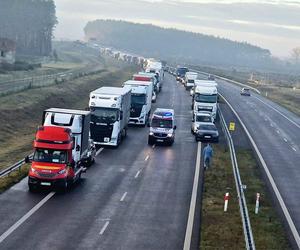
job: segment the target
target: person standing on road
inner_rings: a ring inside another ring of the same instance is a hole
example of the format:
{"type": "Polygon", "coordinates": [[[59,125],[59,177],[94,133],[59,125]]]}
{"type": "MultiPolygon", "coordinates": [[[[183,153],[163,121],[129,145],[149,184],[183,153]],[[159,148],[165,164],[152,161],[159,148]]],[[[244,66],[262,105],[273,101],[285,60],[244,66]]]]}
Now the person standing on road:
{"type": "Polygon", "coordinates": [[[207,169],[210,167],[211,161],[213,154],[213,150],[209,143],[204,147],[203,151],[204,163],[204,168],[207,169]]]}

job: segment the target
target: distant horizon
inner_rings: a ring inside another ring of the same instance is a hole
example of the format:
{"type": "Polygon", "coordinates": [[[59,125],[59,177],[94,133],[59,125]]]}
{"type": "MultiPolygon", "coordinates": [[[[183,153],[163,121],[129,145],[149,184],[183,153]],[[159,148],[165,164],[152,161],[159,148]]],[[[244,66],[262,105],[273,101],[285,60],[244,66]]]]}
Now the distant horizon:
{"type": "Polygon", "coordinates": [[[87,23],[98,19],[107,20],[120,20],[143,24],[150,24],[164,28],[170,28],[228,39],[232,41],[243,42],[266,49],[270,50],[272,55],[284,59],[288,59],[293,48],[300,46],[300,21],[298,17],[300,10],[300,2],[287,0],[281,1],[266,0],[262,1],[250,0],[245,1],[225,0],[220,1],[214,0],[131,0],[116,1],[104,0],[100,1],[94,0],[55,0],[57,7],[57,15],[59,23],[54,34],[56,39],[66,38],[71,40],[84,39],[84,34],[83,29],[87,23]]]}

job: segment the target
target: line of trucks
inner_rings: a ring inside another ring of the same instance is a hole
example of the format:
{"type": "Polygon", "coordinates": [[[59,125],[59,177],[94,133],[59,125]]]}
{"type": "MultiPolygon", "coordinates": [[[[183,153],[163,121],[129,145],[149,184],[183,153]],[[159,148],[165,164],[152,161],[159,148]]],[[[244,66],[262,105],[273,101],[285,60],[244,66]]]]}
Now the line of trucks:
{"type": "Polygon", "coordinates": [[[217,84],[213,77],[209,76],[208,75],[208,79],[198,79],[198,73],[189,71],[188,67],[182,67],[178,66],[176,70],[175,75],[178,82],[182,83],[185,88],[190,91],[190,95],[192,96],[192,102],[191,107],[193,111],[191,131],[195,136],[196,141],[218,142],[219,138],[219,134],[217,129],[214,123],[218,117],[217,106],[218,99],[218,95],[217,84]]]}
{"type": "MultiPolygon", "coordinates": [[[[28,176],[28,185],[30,191],[35,191],[42,187],[48,187],[63,191],[81,178],[81,174],[95,161],[96,151],[98,145],[110,146],[118,147],[127,134],[127,129],[129,124],[144,126],[149,123],[152,102],[156,102],[156,97],[162,89],[164,74],[162,63],[150,58],[144,71],[133,75],[132,79],[124,82],[122,87],[101,87],[91,92],[89,97],[89,108],[87,111],[67,109],[52,108],[48,109],[43,112],[42,124],[37,130],[33,144],[34,153],[32,158],[26,157],[25,162],[31,164],[28,176]]],[[[170,114],[165,118],[170,120],[170,114]]],[[[160,113],[156,118],[160,116],[165,117],[160,113]]],[[[168,139],[175,139],[172,136],[168,139]]]]}

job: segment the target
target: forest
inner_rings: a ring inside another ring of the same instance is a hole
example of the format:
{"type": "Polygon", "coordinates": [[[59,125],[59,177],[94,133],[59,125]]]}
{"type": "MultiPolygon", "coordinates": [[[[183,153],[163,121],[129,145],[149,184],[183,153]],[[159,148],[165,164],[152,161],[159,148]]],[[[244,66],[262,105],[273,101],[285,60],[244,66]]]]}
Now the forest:
{"type": "Polygon", "coordinates": [[[42,56],[47,56],[51,53],[52,47],[52,43],[53,31],[57,22],[55,4],[53,0],[0,0],[0,38],[8,38],[16,42],[16,54],[42,56]]]}
{"type": "Polygon", "coordinates": [[[123,21],[107,20],[96,20],[87,23],[84,29],[86,39],[96,40],[102,45],[120,49],[148,57],[156,57],[178,63],[182,61],[189,63],[196,63],[233,66],[240,65],[247,67],[256,67],[269,65],[273,63],[273,59],[269,50],[265,49],[243,42],[238,42],[212,36],[173,29],[162,28],[149,24],[140,24],[123,21]]]}

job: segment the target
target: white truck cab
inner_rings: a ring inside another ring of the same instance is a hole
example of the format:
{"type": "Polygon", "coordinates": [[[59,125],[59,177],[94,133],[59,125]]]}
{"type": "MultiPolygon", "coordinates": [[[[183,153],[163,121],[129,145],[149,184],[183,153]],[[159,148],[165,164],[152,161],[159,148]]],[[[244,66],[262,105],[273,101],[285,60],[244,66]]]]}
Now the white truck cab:
{"type": "Polygon", "coordinates": [[[131,89],[126,87],[122,88],[114,87],[102,87],[90,93],[89,107],[92,113],[90,127],[91,138],[94,140],[95,144],[113,146],[118,146],[123,138],[126,137],[127,132],[127,128],[130,116],[131,96],[131,89]]]}
{"type": "Polygon", "coordinates": [[[194,112],[194,114],[205,111],[207,112],[211,112],[213,118],[216,119],[217,115],[217,103],[218,95],[217,88],[214,86],[196,86],[193,98],[193,105],[192,105],[194,112]]]}
{"type": "Polygon", "coordinates": [[[198,73],[194,72],[193,72],[187,72],[185,75],[184,83],[186,90],[191,89],[193,86],[194,88],[195,82],[196,79],[197,81],[198,73]]]}

